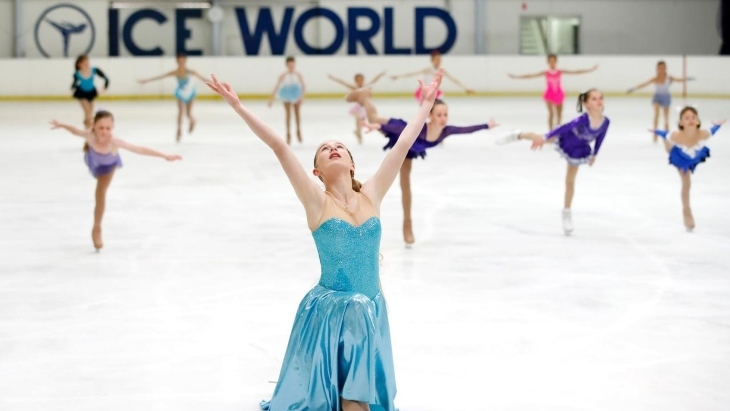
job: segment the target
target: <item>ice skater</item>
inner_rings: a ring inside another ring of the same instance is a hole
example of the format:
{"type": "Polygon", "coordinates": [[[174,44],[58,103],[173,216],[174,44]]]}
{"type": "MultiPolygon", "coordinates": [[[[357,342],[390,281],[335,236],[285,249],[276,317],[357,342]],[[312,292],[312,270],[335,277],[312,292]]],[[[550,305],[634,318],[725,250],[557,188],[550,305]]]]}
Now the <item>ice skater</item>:
{"type": "MultiPolygon", "coordinates": [[[[410,178],[413,158],[425,158],[427,150],[438,145],[451,135],[472,133],[481,130],[489,129],[497,126],[493,119],[486,123],[465,127],[447,125],[448,117],[448,107],[443,101],[437,99],[428,115],[428,122],[421,127],[416,139],[410,146],[405,160],[402,164],[400,170],[400,182],[402,194],[402,204],[404,216],[403,225],[403,236],[407,247],[415,242],[411,213],[412,205],[412,198],[410,178]]],[[[379,130],[388,140],[384,149],[392,149],[399,141],[399,137],[408,124],[401,119],[380,117],[371,100],[371,92],[365,88],[351,92],[346,101],[358,103],[365,108],[368,116],[368,122],[363,125],[370,130],[379,130]]],[[[440,76],[441,70],[435,75],[440,76]]]]}
{"type": "MultiPolygon", "coordinates": [[[[673,82],[683,83],[694,79],[690,77],[683,77],[679,78],[668,75],[665,61],[659,61],[656,66],[656,75],[647,81],[627,90],[629,94],[646,86],[651,84],[655,84],[655,92],[652,98],[652,104],[654,109],[653,126],[652,130],[658,129],[660,113],[660,108],[664,117],[664,129],[669,130],[669,113],[671,105],[671,94],[669,88],[673,82]]],[[[657,142],[657,135],[653,133],[653,141],[657,142]]]]}
{"type": "Polygon", "coordinates": [[[516,131],[497,140],[498,145],[520,140],[531,140],[533,149],[541,148],[545,142],[555,144],[555,148],[568,163],[567,169],[564,208],[562,212],[563,229],[566,235],[570,235],[573,231],[572,214],[571,207],[574,194],[575,182],[579,166],[583,164],[593,165],[598,154],[610,124],[609,119],[603,115],[604,104],[602,93],[596,89],[592,89],[578,96],[578,112],[582,112],[584,107],[586,112],[573,120],[552,130],[544,136],[531,132],[524,132],[516,131]],[[593,148],[589,145],[594,142],[593,148]]]}
{"type": "Polygon", "coordinates": [[[379,274],[379,251],[381,235],[380,210],[381,202],[393,183],[434,102],[442,76],[437,73],[432,82],[422,87],[423,102],[408,126],[403,128],[400,137],[373,176],[362,185],[355,178],[355,162],[349,150],[339,141],[325,141],[316,149],[312,174],[324,183],[324,191],[311,179],[288,144],[240,102],[237,95],[227,83],[220,83],[215,76],[209,86],[223,97],[248,126],[276,155],[305,211],[307,221],[319,253],[321,272],[319,284],[309,291],[299,305],[276,387],[272,398],[259,404],[262,410],[375,411],[395,411],[394,400],[396,390],[387,307],[380,287],[379,274]]]}
{"type": "Polygon", "coordinates": [[[117,168],[122,166],[121,158],[118,152],[120,148],[139,154],[163,158],[169,161],[182,160],[181,156],[165,154],[149,148],[134,145],[123,140],[113,136],[114,122],[113,115],[107,111],[98,111],[93,119],[92,126],[90,130],[84,130],[53,120],[51,121],[52,129],[62,128],[85,140],[87,147],[84,160],[91,174],[97,181],[95,198],[96,202],[94,213],[94,223],[92,231],[92,238],[94,246],[97,251],[103,247],[101,224],[105,209],[107,191],[117,168]]]}
{"type": "Polygon", "coordinates": [[[598,64],[589,69],[577,70],[563,70],[557,68],[557,60],[558,58],[556,54],[549,54],[547,60],[549,69],[534,74],[518,75],[508,74],[509,77],[515,79],[528,79],[542,77],[544,76],[546,80],[546,89],[543,95],[543,100],[545,101],[548,111],[548,125],[551,130],[556,126],[562,124],[562,116],[563,104],[565,97],[565,93],[562,88],[562,74],[576,75],[589,73],[594,71],[598,68],[598,64]]]}
{"type": "MultiPolygon", "coordinates": [[[[436,73],[440,70],[442,71],[444,77],[445,77],[453,82],[461,88],[468,94],[474,94],[475,91],[467,87],[456,78],[447,73],[442,66],[442,55],[440,51],[435,50],[430,53],[431,65],[423,69],[414,72],[398,75],[391,76],[391,80],[416,76],[422,76],[422,81],[428,84],[436,73]]],[[[420,104],[421,99],[421,89],[419,88],[414,91],[414,96],[420,104]]],[[[437,98],[439,99],[443,98],[443,92],[439,89],[437,98]]]]}
{"type": "Polygon", "coordinates": [[[291,144],[291,131],[290,126],[291,114],[292,108],[294,112],[297,140],[302,143],[300,112],[300,107],[304,100],[306,90],[303,76],[300,72],[296,70],[296,65],[294,57],[286,57],[286,71],[280,75],[268,103],[269,108],[273,105],[275,99],[277,98],[282,101],[285,109],[286,137],[287,144],[291,144]]]}
{"type": "MultiPolygon", "coordinates": [[[[364,75],[359,73],[355,74],[354,83],[349,83],[330,74],[328,76],[329,79],[338,83],[346,87],[351,91],[352,91],[362,88],[370,88],[381,78],[387,73],[385,72],[381,72],[370,81],[366,83],[364,75]]],[[[364,108],[357,103],[351,103],[349,111],[349,114],[355,118],[356,127],[354,132],[357,138],[359,144],[362,144],[362,129],[361,122],[367,119],[367,115],[364,108]]]]}
{"type": "Polygon", "coordinates": [[[695,228],[695,223],[690,205],[690,198],[691,176],[698,164],[710,157],[710,151],[704,142],[717,132],[725,120],[715,122],[709,130],[700,130],[701,124],[697,110],[692,107],[686,107],[681,110],[678,126],[679,130],[671,133],[666,130],[649,129],[656,135],[662,138],[669,157],[669,163],[678,169],[681,180],[681,196],[684,225],[689,232],[695,228]]]}
{"type": "Polygon", "coordinates": [[[192,115],[192,108],[194,100],[196,96],[196,87],[191,77],[195,77],[204,82],[211,80],[204,77],[195,71],[187,68],[187,56],[184,54],[178,54],[176,58],[177,64],[176,69],[161,75],[147,79],[141,79],[137,81],[143,85],[149,82],[159,80],[168,77],[175,77],[178,84],[174,94],[176,98],[178,107],[177,124],[176,141],[180,142],[182,135],[182,129],[183,113],[187,117],[189,122],[188,133],[192,133],[196,124],[196,120],[192,115]]]}
{"type": "Polygon", "coordinates": [[[87,55],[81,55],[76,59],[75,66],[76,70],[74,74],[71,89],[74,90],[73,97],[78,100],[84,113],[84,128],[89,129],[92,127],[94,115],[94,101],[100,94],[95,85],[95,77],[98,76],[104,80],[104,92],[108,89],[109,83],[109,79],[100,68],[91,66],[87,55]]]}

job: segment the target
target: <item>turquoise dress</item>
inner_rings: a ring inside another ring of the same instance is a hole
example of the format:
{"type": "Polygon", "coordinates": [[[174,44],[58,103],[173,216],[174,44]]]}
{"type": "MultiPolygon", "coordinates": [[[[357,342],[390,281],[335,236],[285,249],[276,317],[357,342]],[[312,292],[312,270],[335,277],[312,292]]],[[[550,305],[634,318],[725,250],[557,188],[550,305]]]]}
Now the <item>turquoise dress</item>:
{"type": "MultiPolygon", "coordinates": [[[[354,225],[343,219],[334,217],[326,220],[313,233],[321,264],[321,277],[318,285],[308,292],[299,306],[278,381],[272,399],[261,403],[261,409],[267,411],[341,411],[341,399],[370,403],[372,411],[395,411],[394,400],[396,389],[386,302],[380,290],[379,277],[381,225],[378,216],[373,216],[360,225],[354,225]]],[[[360,204],[370,203],[366,196],[359,194],[360,204]]],[[[327,194],[327,208],[334,205],[332,198],[327,194]]]]}

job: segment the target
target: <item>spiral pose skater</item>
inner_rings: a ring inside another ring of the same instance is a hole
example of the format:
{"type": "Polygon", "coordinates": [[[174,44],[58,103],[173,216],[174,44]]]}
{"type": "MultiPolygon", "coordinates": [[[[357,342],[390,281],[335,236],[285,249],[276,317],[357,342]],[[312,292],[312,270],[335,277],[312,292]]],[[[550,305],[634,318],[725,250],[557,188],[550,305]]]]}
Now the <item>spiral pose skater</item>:
{"type": "MultiPolygon", "coordinates": [[[[413,232],[411,215],[412,201],[410,178],[413,158],[425,158],[427,150],[443,142],[447,137],[457,134],[466,134],[498,126],[492,119],[487,123],[464,127],[447,125],[448,117],[448,107],[443,101],[437,99],[429,113],[427,123],[421,127],[416,139],[410,146],[405,159],[400,168],[400,182],[402,194],[402,203],[404,215],[403,228],[403,235],[405,243],[408,247],[416,241],[413,232]]],[[[376,109],[371,100],[371,92],[366,89],[361,89],[348,94],[347,101],[359,103],[366,109],[369,123],[363,124],[370,130],[379,130],[388,140],[383,149],[391,149],[399,143],[401,132],[410,125],[401,119],[379,117],[376,109]]],[[[440,76],[441,70],[436,75],[440,76]]]]}
{"type": "Polygon", "coordinates": [[[192,110],[193,102],[196,96],[196,88],[191,76],[206,82],[210,80],[202,76],[195,71],[191,70],[186,67],[187,57],[185,54],[178,54],[176,59],[177,61],[177,68],[167,73],[147,79],[141,79],[137,81],[143,85],[149,82],[154,81],[173,76],[177,79],[178,85],[174,93],[177,100],[178,111],[177,120],[177,124],[176,141],[180,142],[182,134],[182,127],[183,113],[187,116],[189,123],[188,133],[192,133],[194,129],[196,122],[192,114],[192,110]]]}
{"type": "MultiPolygon", "coordinates": [[[[627,93],[631,93],[653,83],[656,87],[655,92],[652,98],[652,104],[654,109],[653,126],[653,130],[659,129],[658,128],[661,107],[664,118],[664,129],[669,130],[669,113],[671,105],[671,95],[669,89],[670,85],[674,82],[684,83],[694,79],[690,77],[685,77],[679,78],[668,75],[665,61],[658,61],[656,68],[656,75],[647,81],[627,90],[627,93]]],[[[653,133],[653,141],[657,142],[657,135],[653,133]]]]}
{"type": "Polygon", "coordinates": [[[564,207],[562,214],[563,229],[566,235],[571,235],[573,228],[571,207],[574,194],[575,181],[579,165],[584,164],[593,165],[597,156],[610,124],[609,119],[602,114],[604,106],[602,93],[595,88],[579,95],[578,102],[578,112],[582,112],[584,106],[586,112],[573,120],[552,130],[544,136],[535,133],[515,131],[511,134],[497,140],[498,145],[520,140],[531,140],[533,149],[541,148],[545,142],[555,143],[555,148],[568,163],[564,207]],[[593,149],[589,144],[595,140],[593,149]]]}
{"type": "MultiPolygon", "coordinates": [[[[355,74],[354,83],[349,83],[330,74],[329,73],[328,78],[346,87],[352,91],[362,88],[370,87],[386,74],[386,72],[382,72],[377,75],[370,81],[366,83],[363,74],[355,74]]],[[[367,119],[367,115],[364,108],[357,103],[351,103],[349,114],[355,117],[356,128],[354,132],[357,138],[358,143],[362,144],[362,131],[361,122],[367,119]]]]}
{"type": "Polygon", "coordinates": [[[354,179],[355,163],[349,150],[339,141],[325,141],[316,149],[313,174],[324,183],[324,192],[307,174],[289,145],[241,103],[229,84],[218,82],[215,76],[209,86],[223,97],[248,126],[276,155],[305,211],[307,221],[319,253],[321,272],[319,284],[309,291],[299,305],[278,381],[272,399],[260,404],[262,410],[364,411],[368,410],[395,411],[394,400],[396,389],[387,308],[379,283],[380,205],[434,103],[441,77],[438,73],[431,84],[422,86],[423,103],[373,176],[362,185],[354,179]]]}
{"type": "MultiPolygon", "coordinates": [[[[392,81],[397,79],[411,77],[421,75],[423,82],[428,84],[439,70],[443,73],[443,76],[450,80],[463,89],[468,94],[475,94],[474,90],[468,88],[457,79],[446,72],[442,66],[442,55],[440,51],[436,50],[431,52],[431,66],[425,68],[414,72],[398,75],[391,76],[392,81]]],[[[420,104],[421,98],[421,89],[419,88],[413,93],[416,99],[420,104]]],[[[437,98],[440,99],[443,97],[443,92],[439,88],[437,98]]]]}
{"type": "Polygon", "coordinates": [[[94,101],[99,94],[95,84],[95,77],[98,76],[104,80],[104,92],[108,89],[109,83],[109,79],[100,68],[91,66],[87,55],[81,55],[76,59],[75,66],[76,70],[74,74],[71,89],[74,90],[73,97],[78,100],[84,112],[84,128],[90,129],[93,123],[94,101]]]}
{"type": "Polygon", "coordinates": [[[706,161],[710,156],[710,151],[704,142],[717,132],[725,120],[715,122],[709,131],[700,129],[701,123],[696,109],[692,107],[686,107],[681,110],[678,126],[679,130],[671,133],[666,130],[649,130],[662,138],[669,157],[669,163],[677,168],[682,182],[681,195],[684,225],[689,232],[695,228],[695,223],[692,213],[689,199],[691,183],[690,177],[699,163],[706,161]]]}
{"type": "Polygon", "coordinates": [[[546,80],[546,89],[543,95],[543,99],[546,103],[548,111],[548,119],[549,129],[553,129],[556,126],[562,124],[562,111],[565,94],[562,88],[561,80],[562,74],[572,74],[572,75],[589,73],[594,71],[598,68],[598,64],[589,69],[577,70],[562,70],[556,68],[557,62],[557,55],[549,54],[547,60],[549,69],[535,74],[517,75],[509,74],[509,77],[515,79],[530,79],[544,76],[546,80]]]}
{"type": "Polygon", "coordinates": [[[286,57],[286,64],[287,70],[279,76],[277,83],[267,105],[271,107],[276,98],[282,101],[285,109],[286,137],[287,144],[291,143],[290,121],[292,108],[294,112],[297,139],[300,143],[302,142],[300,114],[300,107],[304,100],[305,92],[305,85],[303,77],[300,72],[296,71],[296,65],[294,57],[286,57]]]}
{"type": "Polygon", "coordinates": [[[101,224],[105,209],[106,193],[117,168],[122,166],[121,158],[118,152],[120,148],[139,154],[163,158],[169,161],[182,160],[181,156],[165,154],[149,148],[134,145],[113,136],[114,119],[111,113],[107,111],[98,111],[93,119],[92,128],[88,130],[82,130],[67,124],[61,123],[55,120],[51,121],[52,129],[62,128],[85,140],[87,147],[84,160],[92,176],[97,180],[96,193],[96,204],[94,212],[94,225],[92,231],[93,244],[97,251],[103,247],[101,231],[101,224]]]}

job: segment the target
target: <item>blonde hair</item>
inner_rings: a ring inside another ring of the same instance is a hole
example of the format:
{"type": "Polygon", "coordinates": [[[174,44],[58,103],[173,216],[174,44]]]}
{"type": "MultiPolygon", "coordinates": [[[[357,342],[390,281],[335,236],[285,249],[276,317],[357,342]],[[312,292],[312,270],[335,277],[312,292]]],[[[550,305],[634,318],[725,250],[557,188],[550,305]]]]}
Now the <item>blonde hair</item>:
{"type": "MultiPolygon", "coordinates": [[[[362,183],[355,179],[354,176],[354,170],[350,170],[350,172],[352,183],[352,189],[357,192],[360,192],[361,186],[362,188],[362,183]]],[[[353,165],[354,163],[354,159],[349,149],[345,148],[349,155],[353,165]]],[[[313,162],[315,169],[317,166],[317,154],[319,153],[315,153],[314,162],[313,162]]],[[[319,178],[321,182],[322,181],[322,177],[318,177],[319,178]]]]}

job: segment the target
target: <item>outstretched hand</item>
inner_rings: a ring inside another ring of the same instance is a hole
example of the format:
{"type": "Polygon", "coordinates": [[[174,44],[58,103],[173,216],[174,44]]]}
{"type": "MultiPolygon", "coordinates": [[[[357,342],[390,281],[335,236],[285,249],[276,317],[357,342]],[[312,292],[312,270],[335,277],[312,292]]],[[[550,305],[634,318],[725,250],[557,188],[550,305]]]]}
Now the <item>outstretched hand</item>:
{"type": "Polygon", "coordinates": [[[726,121],[724,118],[723,120],[715,121],[711,124],[715,125],[720,126],[726,122],[726,121]]]}
{"type": "Polygon", "coordinates": [[[182,160],[182,157],[179,155],[165,155],[164,158],[165,160],[170,161],[182,160]]]}
{"type": "Polygon", "coordinates": [[[206,85],[222,97],[228,104],[232,106],[240,102],[237,94],[228,83],[220,83],[216,76],[212,73],[212,82],[206,82],[206,85]]]}
{"type": "Polygon", "coordinates": [[[421,79],[418,80],[420,85],[422,100],[424,102],[434,102],[438,93],[442,79],[443,75],[443,69],[439,69],[434,76],[434,77],[430,84],[425,85],[421,79]]]}
{"type": "Polygon", "coordinates": [[[379,130],[381,129],[381,125],[377,123],[369,123],[363,120],[359,122],[361,127],[366,129],[366,133],[368,133],[374,130],[379,130]]]}
{"type": "Polygon", "coordinates": [[[543,139],[534,139],[533,141],[532,139],[531,150],[533,150],[533,151],[542,149],[543,145],[545,144],[545,140],[543,139]]]}
{"type": "Polygon", "coordinates": [[[488,123],[487,124],[489,129],[491,129],[500,125],[493,119],[490,119],[488,123]]]}

